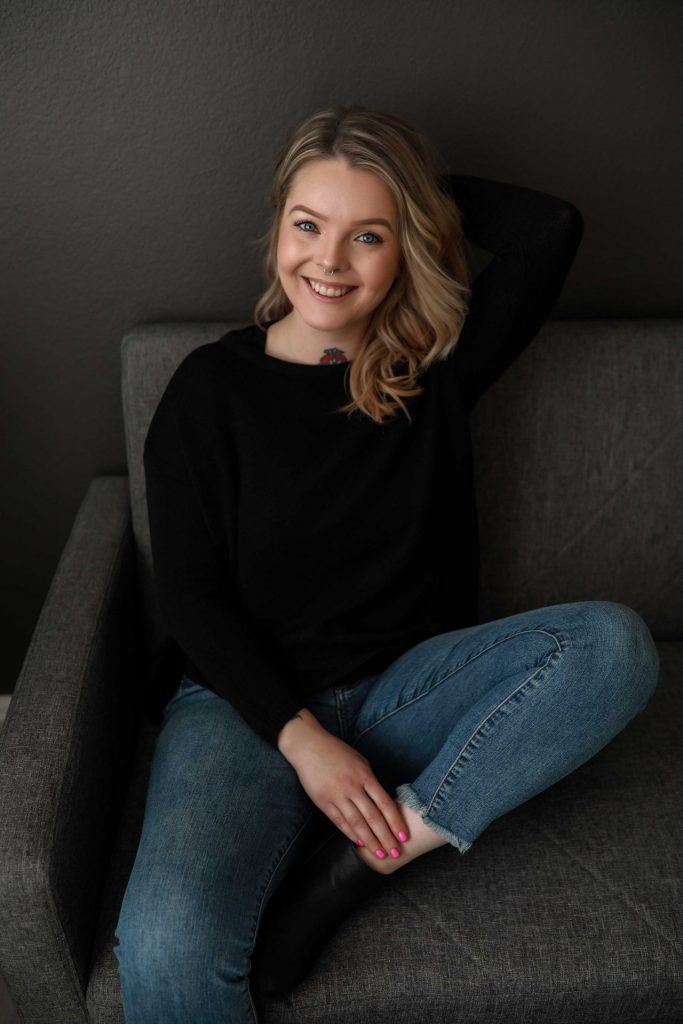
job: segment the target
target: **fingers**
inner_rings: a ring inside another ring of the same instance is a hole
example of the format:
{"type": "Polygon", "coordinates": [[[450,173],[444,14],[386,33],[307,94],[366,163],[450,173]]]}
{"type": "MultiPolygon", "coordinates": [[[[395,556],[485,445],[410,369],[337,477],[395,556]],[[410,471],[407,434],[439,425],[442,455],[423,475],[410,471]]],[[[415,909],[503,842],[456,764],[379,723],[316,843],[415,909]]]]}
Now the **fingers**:
{"type": "Polygon", "coordinates": [[[339,808],[344,815],[346,827],[343,831],[355,842],[359,839],[374,853],[379,850],[385,855],[395,857],[400,854],[402,843],[407,840],[408,832],[407,826],[394,801],[377,784],[377,788],[373,789],[374,800],[365,790],[359,792],[344,802],[339,802],[339,808]],[[403,833],[404,840],[398,839],[399,833],[403,833]]]}
{"type": "Polygon", "coordinates": [[[409,837],[408,825],[396,802],[376,780],[374,783],[366,784],[365,791],[382,813],[392,835],[392,840],[397,839],[401,842],[405,842],[409,837]]]}
{"type": "Polygon", "coordinates": [[[366,791],[356,800],[356,805],[362,813],[371,830],[371,834],[378,842],[380,846],[374,846],[373,853],[378,849],[383,850],[385,854],[395,857],[396,853],[391,854],[392,850],[400,852],[403,843],[398,837],[399,832],[407,833],[407,828],[394,802],[380,787],[378,790],[366,791]]]}

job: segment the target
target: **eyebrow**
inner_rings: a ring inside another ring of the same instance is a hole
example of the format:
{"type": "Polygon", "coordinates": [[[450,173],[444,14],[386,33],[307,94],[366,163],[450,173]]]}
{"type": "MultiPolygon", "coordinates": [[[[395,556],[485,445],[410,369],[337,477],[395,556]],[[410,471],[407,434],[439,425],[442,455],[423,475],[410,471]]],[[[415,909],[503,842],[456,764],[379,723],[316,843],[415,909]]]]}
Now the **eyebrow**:
{"type": "MultiPolygon", "coordinates": [[[[393,228],[389,221],[383,218],[369,218],[352,222],[353,226],[372,224],[381,224],[387,227],[393,233],[393,228]]],[[[324,221],[330,219],[305,206],[298,205],[289,209],[289,214],[293,213],[294,211],[299,210],[306,212],[324,221]]]]}

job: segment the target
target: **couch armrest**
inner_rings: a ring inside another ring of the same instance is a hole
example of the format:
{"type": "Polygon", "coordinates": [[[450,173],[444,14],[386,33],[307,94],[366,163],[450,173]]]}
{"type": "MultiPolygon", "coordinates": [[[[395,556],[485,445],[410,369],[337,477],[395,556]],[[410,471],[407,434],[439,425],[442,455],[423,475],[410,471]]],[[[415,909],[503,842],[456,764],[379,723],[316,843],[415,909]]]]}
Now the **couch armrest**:
{"type": "Polygon", "coordinates": [[[111,849],[129,777],[139,725],[141,642],[138,614],[136,565],[127,476],[100,476],[91,481],[56,570],[17,681],[0,738],[0,966],[22,1019],[38,1022],[88,1021],[85,998],[91,948],[109,865],[111,849]]]}

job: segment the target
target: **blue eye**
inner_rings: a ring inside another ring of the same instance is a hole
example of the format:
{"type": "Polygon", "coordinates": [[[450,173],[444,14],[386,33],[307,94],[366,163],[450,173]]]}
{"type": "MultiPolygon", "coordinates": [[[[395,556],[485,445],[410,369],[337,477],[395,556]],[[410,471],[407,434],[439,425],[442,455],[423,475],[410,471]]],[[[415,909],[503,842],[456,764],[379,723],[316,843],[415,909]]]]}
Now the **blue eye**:
{"type": "Polygon", "coordinates": [[[311,221],[299,220],[301,221],[296,221],[294,227],[299,227],[304,224],[312,224],[312,222],[311,221]]]}
{"type": "Polygon", "coordinates": [[[368,235],[375,238],[377,242],[382,243],[382,239],[374,233],[372,232],[364,232],[363,235],[368,235]]]}
{"type": "MultiPolygon", "coordinates": [[[[294,223],[294,226],[303,230],[302,225],[311,224],[315,229],[315,224],[309,220],[299,220],[294,223]]],[[[379,236],[372,232],[364,232],[358,237],[369,236],[376,239],[376,243],[371,243],[374,244],[378,243],[381,244],[382,240],[379,236]]],[[[311,232],[305,231],[303,233],[309,233],[311,232]]]]}

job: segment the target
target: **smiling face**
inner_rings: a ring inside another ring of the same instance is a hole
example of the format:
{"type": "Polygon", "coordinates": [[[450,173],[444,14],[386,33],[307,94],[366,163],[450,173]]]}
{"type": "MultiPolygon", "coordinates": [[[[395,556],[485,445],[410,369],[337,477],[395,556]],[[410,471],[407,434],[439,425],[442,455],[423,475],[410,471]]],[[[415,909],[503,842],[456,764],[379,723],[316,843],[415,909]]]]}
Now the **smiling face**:
{"type": "Polygon", "coordinates": [[[343,158],[314,159],[303,165],[294,177],[279,226],[277,260],[280,282],[294,309],[286,318],[308,348],[316,344],[339,345],[354,354],[373,312],[386,296],[401,268],[401,255],[397,206],[389,187],[369,169],[353,167],[343,158]],[[309,283],[311,279],[327,288],[351,287],[341,298],[325,298],[316,294],[309,283]],[[333,275],[324,274],[324,270],[336,270],[333,275]]]}

